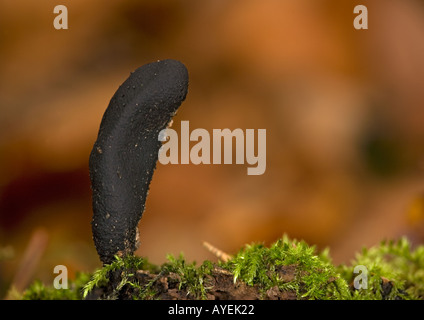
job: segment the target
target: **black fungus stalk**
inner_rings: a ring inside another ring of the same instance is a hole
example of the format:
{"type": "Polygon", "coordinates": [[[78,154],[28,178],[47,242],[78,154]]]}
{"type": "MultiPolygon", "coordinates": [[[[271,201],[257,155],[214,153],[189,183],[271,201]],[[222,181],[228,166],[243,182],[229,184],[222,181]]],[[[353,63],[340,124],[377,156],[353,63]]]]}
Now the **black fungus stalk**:
{"type": "Polygon", "coordinates": [[[90,154],[89,165],[91,183],[93,195],[92,201],[93,207],[92,229],[94,242],[101,261],[105,264],[111,263],[115,255],[123,256],[134,252],[138,246],[138,230],[137,226],[144,210],[150,182],[158,159],[158,153],[161,143],[158,139],[158,135],[161,130],[166,128],[187,94],[188,86],[188,72],[184,65],[178,61],[172,60],[163,60],[142,66],[133,72],[130,76],[118,89],[112,98],[102,118],[97,139],[90,154]]]}

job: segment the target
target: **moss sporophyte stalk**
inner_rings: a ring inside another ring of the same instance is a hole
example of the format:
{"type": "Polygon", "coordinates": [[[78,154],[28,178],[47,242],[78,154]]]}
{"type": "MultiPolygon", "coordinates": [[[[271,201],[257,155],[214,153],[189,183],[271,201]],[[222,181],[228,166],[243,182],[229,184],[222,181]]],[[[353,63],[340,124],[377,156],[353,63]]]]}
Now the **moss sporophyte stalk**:
{"type": "Polygon", "coordinates": [[[70,284],[68,290],[56,290],[37,281],[28,288],[23,295],[23,299],[202,299],[259,299],[342,300],[391,300],[398,299],[409,300],[424,299],[424,245],[413,249],[410,244],[404,237],[398,241],[383,242],[379,245],[371,248],[363,249],[349,265],[333,266],[328,249],[318,253],[316,248],[302,241],[292,240],[285,236],[268,247],[259,243],[247,244],[227,262],[217,262],[205,261],[198,267],[195,262],[188,263],[182,254],[177,257],[169,255],[166,262],[160,266],[153,265],[145,258],[130,255],[123,258],[116,256],[111,263],[105,265],[91,274],[81,273],[70,284]],[[359,265],[365,266],[367,270],[367,288],[356,289],[354,283],[359,274],[354,272],[354,268],[359,265]]]}

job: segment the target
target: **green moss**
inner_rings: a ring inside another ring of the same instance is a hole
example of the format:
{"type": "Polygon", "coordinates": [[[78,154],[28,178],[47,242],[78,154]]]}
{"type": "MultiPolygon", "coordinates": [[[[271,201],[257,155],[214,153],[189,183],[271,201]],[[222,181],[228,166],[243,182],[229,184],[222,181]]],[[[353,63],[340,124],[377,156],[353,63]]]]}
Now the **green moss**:
{"type": "Polygon", "coordinates": [[[181,255],[177,258],[172,255],[168,255],[167,258],[168,262],[163,265],[162,268],[163,271],[168,274],[173,273],[177,274],[180,280],[178,286],[178,290],[186,291],[188,296],[191,296],[196,299],[207,299],[207,285],[206,276],[211,274],[213,268],[213,264],[209,261],[205,261],[198,269],[195,262],[188,264],[185,260],[183,254],[179,254],[181,255]]]}
{"type": "Polygon", "coordinates": [[[289,292],[299,299],[360,299],[364,300],[399,299],[424,299],[424,246],[412,249],[410,244],[405,238],[395,242],[383,242],[378,246],[362,250],[350,266],[344,265],[335,267],[332,263],[328,250],[317,252],[315,246],[310,246],[303,241],[292,240],[284,236],[269,247],[256,243],[244,246],[229,262],[215,264],[205,260],[198,268],[195,262],[189,264],[181,254],[178,258],[171,255],[167,256],[168,261],[159,267],[151,264],[144,258],[131,256],[123,258],[116,257],[114,262],[95,271],[92,275],[80,274],[67,290],[58,290],[48,287],[37,281],[23,294],[23,299],[81,299],[89,297],[108,299],[155,299],[168,298],[163,292],[170,291],[182,298],[197,299],[207,299],[213,287],[213,280],[219,270],[225,270],[233,279],[234,283],[243,283],[258,290],[260,298],[266,298],[269,291],[276,290],[280,292],[289,292]],[[357,289],[353,285],[358,274],[354,273],[355,266],[364,266],[367,270],[368,289],[357,289]],[[96,297],[95,291],[102,291],[96,297]]]}
{"type": "MultiPolygon", "coordinates": [[[[138,283],[134,279],[134,275],[137,270],[149,270],[156,271],[157,267],[149,263],[147,259],[133,256],[129,256],[122,258],[115,255],[115,261],[110,264],[105,265],[101,268],[95,271],[91,278],[91,280],[86,283],[83,289],[83,298],[86,298],[89,293],[95,288],[105,287],[108,284],[113,273],[118,273],[120,278],[119,284],[112,288],[112,292],[108,296],[109,299],[114,299],[118,298],[120,290],[125,286],[137,288],[144,292],[149,288],[141,288],[138,283]]],[[[143,298],[142,293],[140,294],[143,298]]]]}
{"type": "Polygon", "coordinates": [[[363,247],[362,252],[357,255],[351,266],[339,266],[338,270],[350,284],[358,274],[353,273],[354,266],[365,266],[368,271],[368,288],[356,290],[352,288],[352,299],[424,299],[424,246],[420,246],[413,250],[410,244],[405,237],[397,241],[383,241],[380,245],[368,249],[363,247]]]}
{"type": "Polygon", "coordinates": [[[67,289],[56,289],[52,286],[45,286],[41,281],[37,280],[24,292],[21,298],[24,300],[81,300],[83,297],[82,290],[84,286],[88,283],[90,279],[90,275],[87,273],[77,273],[75,279],[68,282],[69,288],[67,289]]]}
{"type": "Polygon", "coordinates": [[[335,270],[334,266],[332,266],[326,252],[322,256],[315,255],[315,247],[308,246],[304,241],[289,240],[286,236],[273,244],[268,248],[261,244],[256,244],[248,245],[237,254],[234,258],[224,265],[234,276],[234,282],[241,280],[250,285],[258,285],[263,292],[276,286],[280,289],[285,290],[292,290],[296,292],[297,297],[308,299],[341,299],[350,297],[347,288],[347,284],[335,270]],[[282,277],[279,271],[284,267],[292,266],[294,270],[294,276],[287,278],[282,277]]]}

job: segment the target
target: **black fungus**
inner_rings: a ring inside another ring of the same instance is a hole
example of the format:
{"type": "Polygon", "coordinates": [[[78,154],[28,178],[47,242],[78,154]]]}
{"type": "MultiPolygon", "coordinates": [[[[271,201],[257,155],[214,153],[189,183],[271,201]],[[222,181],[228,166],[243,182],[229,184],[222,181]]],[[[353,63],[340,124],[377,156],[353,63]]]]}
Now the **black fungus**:
{"type": "Polygon", "coordinates": [[[93,217],[92,222],[93,239],[101,261],[105,264],[110,263],[115,255],[121,255],[132,254],[138,246],[138,223],[142,216],[149,187],[158,157],[158,152],[162,142],[158,140],[159,131],[166,128],[187,94],[188,86],[188,71],[181,62],[174,60],[163,60],[144,65],[133,72],[129,77],[118,89],[112,98],[102,118],[97,139],[90,154],[89,167],[92,190],[93,217]]]}

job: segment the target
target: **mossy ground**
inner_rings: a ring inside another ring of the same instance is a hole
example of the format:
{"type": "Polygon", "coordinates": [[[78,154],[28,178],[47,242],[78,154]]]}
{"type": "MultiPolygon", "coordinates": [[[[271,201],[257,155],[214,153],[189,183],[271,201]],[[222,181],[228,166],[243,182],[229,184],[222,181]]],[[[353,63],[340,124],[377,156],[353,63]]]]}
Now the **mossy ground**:
{"type": "Polygon", "coordinates": [[[424,246],[412,249],[410,244],[405,238],[395,242],[383,242],[378,246],[363,250],[350,265],[333,266],[327,249],[318,253],[314,246],[310,246],[302,241],[292,240],[284,237],[268,247],[261,244],[248,244],[228,261],[216,263],[205,261],[199,266],[194,263],[188,263],[181,254],[179,257],[168,256],[168,261],[161,266],[152,265],[145,258],[130,256],[123,258],[116,257],[114,262],[97,270],[92,275],[80,273],[70,284],[70,289],[60,290],[45,286],[38,281],[33,283],[23,294],[22,299],[219,299],[223,300],[234,299],[289,299],[362,300],[424,299],[424,246]],[[354,285],[356,277],[365,275],[361,273],[354,273],[355,266],[364,266],[367,270],[367,288],[356,289],[354,285]]]}

